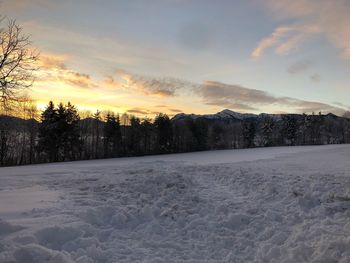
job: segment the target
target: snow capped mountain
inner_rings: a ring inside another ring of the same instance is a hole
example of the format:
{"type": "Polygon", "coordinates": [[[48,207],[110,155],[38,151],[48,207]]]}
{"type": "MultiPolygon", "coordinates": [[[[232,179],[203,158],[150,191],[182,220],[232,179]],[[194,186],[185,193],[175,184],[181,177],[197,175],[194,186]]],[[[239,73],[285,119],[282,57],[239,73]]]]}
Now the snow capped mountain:
{"type": "Polygon", "coordinates": [[[271,118],[275,120],[280,120],[285,115],[298,115],[302,116],[299,114],[280,114],[260,113],[259,115],[251,113],[242,113],[234,111],[227,109],[221,111],[214,114],[193,114],[180,113],[175,115],[172,119],[173,120],[179,120],[189,118],[194,119],[203,118],[209,120],[238,120],[266,118],[271,118]]]}
{"type": "Polygon", "coordinates": [[[224,110],[219,112],[215,114],[207,114],[203,115],[195,114],[188,114],[182,113],[178,114],[173,117],[173,120],[178,120],[188,118],[196,119],[199,118],[203,118],[211,120],[242,120],[250,118],[269,117],[276,119],[280,119],[282,115],[278,114],[270,114],[262,113],[258,115],[249,113],[241,113],[237,112],[227,109],[224,110]]]}
{"type": "Polygon", "coordinates": [[[215,120],[222,119],[233,119],[242,120],[248,118],[253,118],[258,116],[254,114],[244,113],[235,112],[228,109],[226,109],[224,110],[219,112],[215,114],[207,114],[203,115],[195,114],[188,114],[182,113],[178,114],[173,117],[173,120],[177,120],[187,118],[198,119],[196,118],[215,119],[215,120]]]}
{"type": "Polygon", "coordinates": [[[228,109],[226,109],[222,111],[215,114],[213,115],[216,116],[218,118],[226,119],[229,118],[233,118],[241,120],[248,118],[252,118],[257,117],[257,115],[248,113],[240,113],[232,111],[228,109]]]}

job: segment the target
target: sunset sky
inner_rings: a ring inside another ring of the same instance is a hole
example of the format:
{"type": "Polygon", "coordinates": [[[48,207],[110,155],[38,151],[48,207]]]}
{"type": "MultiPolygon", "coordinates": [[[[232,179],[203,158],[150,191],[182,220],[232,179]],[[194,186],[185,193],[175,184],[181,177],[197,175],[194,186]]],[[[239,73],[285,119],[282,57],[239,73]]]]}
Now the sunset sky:
{"type": "Polygon", "coordinates": [[[194,113],[214,113],[226,108],[237,111],[257,113],[264,112],[276,113],[285,112],[333,112],[340,115],[350,106],[350,0],[344,0],[168,0],[1,0],[0,13],[17,21],[31,37],[34,46],[40,50],[40,70],[34,85],[29,92],[41,107],[49,101],[70,101],[82,110],[113,110],[117,112],[126,112],[142,116],[163,112],[173,115],[179,112],[194,113]]]}

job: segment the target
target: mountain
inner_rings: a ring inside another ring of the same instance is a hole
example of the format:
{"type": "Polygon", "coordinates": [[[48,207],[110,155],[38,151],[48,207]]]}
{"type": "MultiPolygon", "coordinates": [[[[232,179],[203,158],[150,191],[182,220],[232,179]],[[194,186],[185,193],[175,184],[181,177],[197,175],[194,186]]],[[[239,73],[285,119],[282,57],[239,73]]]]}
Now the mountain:
{"type": "Polygon", "coordinates": [[[39,122],[37,120],[33,119],[27,119],[27,120],[17,117],[14,116],[0,115],[0,124],[5,125],[8,127],[15,127],[24,126],[30,124],[37,125],[39,122]]]}
{"type": "Polygon", "coordinates": [[[254,119],[258,118],[269,117],[275,119],[281,119],[282,115],[280,114],[270,114],[262,113],[258,115],[257,114],[245,113],[241,113],[237,112],[227,109],[224,110],[219,112],[215,114],[207,114],[203,115],[195,114],[189,114],[181,113],[176,115],[171,119],[174,120],[188,119],[189,118],[194,119],[203,118],[209,120],[230,120],[234,121],[237,120],[254,119]]]}

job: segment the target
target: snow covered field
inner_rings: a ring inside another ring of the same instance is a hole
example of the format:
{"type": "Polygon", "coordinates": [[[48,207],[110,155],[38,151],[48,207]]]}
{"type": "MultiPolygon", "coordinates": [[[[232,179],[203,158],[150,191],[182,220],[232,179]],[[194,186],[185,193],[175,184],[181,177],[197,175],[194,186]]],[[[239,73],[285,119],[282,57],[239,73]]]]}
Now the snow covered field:
{"type": "Polygon", "coordinates": [[[265,148],[179,154],[147,157],[114,159],[0,168],[0,262],[36,263],[44,262],[59,263],[76,262],[80,263],[103,262],[341,262],[350,262],[350,144],[329,146],[265,148]]]}

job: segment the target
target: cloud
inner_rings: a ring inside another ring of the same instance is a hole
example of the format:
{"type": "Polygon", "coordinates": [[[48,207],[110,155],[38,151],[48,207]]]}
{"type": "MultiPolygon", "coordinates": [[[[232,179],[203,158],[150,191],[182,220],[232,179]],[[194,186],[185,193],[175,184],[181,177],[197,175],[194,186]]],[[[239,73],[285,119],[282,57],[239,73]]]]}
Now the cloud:
{"type": "Polygon", "coordinates": [[[307,39],[317,34],[321,34],[327,38],[334,46],[342,51],[342,56],[347,59],[350,59],[350,2],[347,0],[299,0],[295,1],[283,0],[267,0],[262,2],[275,17],[281,20],[292,20],[297,21],[298,25],[292,24],[276,28],[270,36],[262,40],[252,52],[252,57],[260,57],[263,53],[265,49],[273,47],[278,54],[286,54],[292,49],[298,46],[307,39]],[[288,30],[283,30],[283,28],[288,28],[288,30]]]}
{"type": "Polygon", "coordinates": [[[253,51],[251,55],[251,56],[256,58],[262,56],[264,50],[280,42],[283,37],[289,32],[292,30],[290,27],[279,27],[270,35],[272,36],[267,37],[260,41],[258,45],[253,51]]]}
{"type": "Polygon", "coordinates": [[[308,101],[295,99],[290,99],[289,106],[294,108],[297,109],[297,112],[302,113],[309,113],[313,112],[318,113],[318,112],[327,113],[331,112],[338,115],[342,115],[345,111],[345,109],[343,108],[335,107],[331,105],[319,102],[308,101]]]}
{"type": "Polygon", "coordinates": [[[320,82],[321,81],[321,77],[318,73],[314,73],[314,74],[310,76],[310,79],[315,82],[320,82]]]}
{"type": "Polygon", "coordinates": [[[311,64],[310,61],[300,61],[291,65],[288,69],[288,73],[293,74],[301,73],[306,71],[310,68],[311,64]]]}
{"type": "Polygon", "coordinates": [[[209,101],[208,99],[206,103],[207,105],[218,106],[235,110],[236,111],[244,111],[242,112],[251,111],[258,111],[259,109],[255,107],[247,105],[248,104],[239,103],[231,101],[228,99],[210,99],[209,101]]]}
{"type": "Polygon", "coordinates": [[[37,82],[59,82],[69,84],[67,85],[83,88],[96,88],[99,84],[91,78],[90,75],[78,72],[68,68],[66,62],[69,57],[68,55],[62,54],[43,53],[41,54],[37,63],[39,69],[37,73],[37,82]]]}
{"type": "Polygon", "coordinates": [[[122,83],[121,83],[114,78],[113,76],[109,75],[108,74],[102,82],[102,85],[112,89],[114,88],[118,88],[122,86],[122,83]]]}
{"type": "MultiPolygon", "coordinates": [[[[132,108],[126,111],[129,114],[139,116],[141,115],[144,116],[156,115],[160,113],[161,112],[148,110],[147,109],[139,108],[135,107],[137,108],[132,108]]],[[[172,114],[169,114],[169,116],[172,116],[172,114]]]]}
{"type": "Polygon", "coordinates": [[[112,76],[110,75],[106,77],[103,83],[110,87],[119,88],[130,91],[135,91],[145,95],[152,96],[166,97],[175,96],[177,91],[186,87],[193,85],[190,82],[175,78],[164,77],[162,78],[149,77],[131,73],[123,70],[117,70],[116,74],[112,76]]]}
{"type": "MultiPolygon", "coordinates": [[[[127,89],[132,92],[136,91],[143,94],[159,96],[158,90],[170,91],[174,92],[165,93],[160,96],[184,96],[185,93],[189,93],[190,96],[202,99],[206,105],[209,105],[228,108],[235,110],[244,112],[251,111],[258,112],[265,108],[276,108],[280,110],[286,108],[290,111],[298,113],[324,112],[332,112],[336,114],[343,114],[345,108],[338,105],[339,107],[330,105],[325,103],[303,100],[287,97],[283,97],[275,96],[265,91],[249,88],[239,85],[233,85],[220,82],[207,80],[202,82],[202,84],[197,84],[172,78],[167,78],[166,81],[131,74],[124,71],[118,71],[121,81],[108,78],[108,82],[113,83],[119,88],[127,89]],[[164,89],[166,87],[171,89],[164,89]]],[[[127,111],[130,113],[147,115],[153,113],[142,109],[134,108],[127,111]]],[[[165,105],[158,105],[157,108],[167,108],[167,111],[177,113],[183,110],[172,108],[165,105]]],[[[300,72],[303,66],[296,66],[292,71],[300,72]]],[[[320,78],[317,74],[311,76],[316,81],[320,78]]]]}
{"type": "MultiPolygon", "coordinates": [[[[303,60],[305,61],[300,61],[293,64],[287,69],[288,73],[292,75],[300,74],[305,73],[310,70],[311,66],[311,62],[307,60],[303,60]]],[[[316,72],[309,76],[310,80],[314,82],[320,82],[321,80],[321,76],[316,72]]]]}
{"type": "Polygon", "coordinates": [[[200,93],[204,98],[213,98],[223,100],[231,100],[229,101],[235,100],[239,102],[262,103],[274,103],[276,99],[268,93],[264,91],[254,89],[250,89],[243,87],[239,85],[232,85],[214,81],[204,81],[201,86],[200,93]]]}
{"type": "MultiPolygon", "coordinates": [[[[107,87],[108,93],[113,95],[113,90],[117,90],[121,89],[132,95],[137,93],[149,96],[160,97],[177,97],[186,99],[191,98],[204,102],[205,104],[223,108],[223,107],[245,112],[250,111],[258,112],[264,109],[274,109],[301,113],[304,112],[332,112],[336,114],[343,114],[345,107],[341,105],[330,105],[325,103],[309,101],[286,97],[275,96],[265,91],[249,88],[239,85],[235,85],[227,84],[215,81],[206,80],[199,84],[176,78],[157,78],[136,74],[123,70],[116,70],[114,74],[106,75],[102,81],[98,81],[87,74],[75,71],[67,66],[67,62],[69,57],[63,54],[44,54],[40,60],[41,68],[38,73],[41,86],[53,86],[57,83],[62,83],[70,87],[74,87],[86,90],[87,89],[102,88],[107,87]]],[[[291,74],[295,74],[308,70],[309,62],[306,61],[293,64],[289,70],[291,74]]],[[[160,100],[155,108],[164,108],[164,112],[175,113],[182,112],[182,110],[166,105],[160,100]]],[[[131,114],[144,115],[150,115],[155,114],[155,112],[140,108],[131,108],[127,112],[131,114]]],[[[310,78],[314,81],[320,81],[320,76],[315,72],[310,78]]]]}
{"type": "Polygon", "coordinates": [[[94,88],[98,86],[91,78],[90,75],[82,73],[71,71],[67,71],[63,79],[66,83],[71,85],[76,86],[83,88],[94,88]]]}
{"type": "Polygon", "coordinates": [[[142,109],[138,108],[133,108],[128,110],[127,109],[127,113],[132,114],[143,115],[147,115],[151,113],[147,110],[142,109]]]}
{"type": "Polygon", "coordinates": [[[211,105],[229,108],[240,111],[256,111],[258,105],[275,103],[276,99],[264,91],[254,89],[250,89],[243,87],[239,85],[233,85],[225,84],[220,82],[212,81],[204,81],[200,87],[197,92],[204,100],[207,105],[211,105]]]}
{"type": "Polygon", "coordinates": [[[154,107],[159,108],[167,108],[169,106],[165,105],[157,105],[154,107]]]}
{"type": "Polygon", "coordinates": [[[307,39],[311,34],[315,34],[321,32],[317,25],[288,25],[286,26],[281,26],[275,29],[273,33],[269,36],[261,40],[258,44],[256,48],[252,51],[251,56],[254,58],[258,58],[262,56],[266,49],[274,47],[276,53],[280,55],[286,55],[291,51],[295,49],[302,43],[307,40],[307,39]]]}
{"type": "Polygon", "coordinates": [[[7,11],[17,11],[21,9],[26,9],[35,5],[36,6],[38,6],[46,8],[52,8],[59,4],[53,1],[41,0],[9,0],[11,1],[2,0],[0,1],[0,6],[2,10],[7,11]]]}
{"type": "Polygon", "coordinates": [[[38,66],[43,69],[49,70],[52,69],[57,69],[66,70],[67,68],[65,64],[65,60],[66,61],[68,56],[64,55],[53,54],[49,53],[43,53],[39,55],[38,66]]]}
{"type": "Polygon", "coordinates": [[[171,108],[171,106],[167,105],[156,105],[155,108],[159,108],[164,109],[160,111],[169,111],[173,113],[180,113],[184,112],[183,110],[175,108],[171,108]]]}
{"type": "Polygon", "coordinates": [[[349,105],[346,105],[340,102],[334,102],[332,103],[343,108],[350,109],[349,105]]]}
{"type": "Polygon", "coordinates": [[[45,83],[50,82],[50,86],[54,86],[54,83],[61,83],[66,84],[70,86],[75,87],[87,89],[97,88],[99,84],[94,80],[87,74],[77,72],[70,70],[61,70],[57,71],[41,71],[39,72],[37,77],[36,82],[43,83],[45,83]]]}
{"type": "Polygon", "coordinates": [[[168,110],[174,113],[179,113],[184,112],[182,110],[178,109],[173,109],[172,108],[168,109],[168,110]]]}
{"type": "Polygon", "coordinates": [[[197,91],[197,94],[203,98],[206,104],[229,108],[240,111],[250,110],[255,111],[259,111],[260,108],[264,107],[275,106],[279,108],[284,108],[286,107],[297,113],[325,112],[332,112],[340,115],[344,113],[344,107],[336,107],[325,103],[302,100],[288,97],[280,97],[272,95],[267,92],[259,90],[247,88],[239,85],[231,85],[214,81],[204,81],[197,91]]]}

